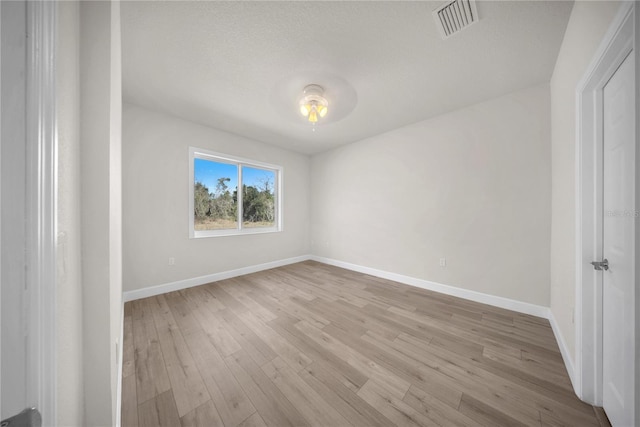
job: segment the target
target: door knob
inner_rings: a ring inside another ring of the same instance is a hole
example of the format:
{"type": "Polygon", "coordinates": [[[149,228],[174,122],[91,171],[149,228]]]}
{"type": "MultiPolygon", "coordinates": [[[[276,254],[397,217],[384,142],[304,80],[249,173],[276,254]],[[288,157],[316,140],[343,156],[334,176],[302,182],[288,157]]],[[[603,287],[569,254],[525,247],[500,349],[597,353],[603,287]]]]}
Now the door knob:
{"type": "Polygon", "coordinates": [[[605,271],[609,269],[608,261],[609,260],[605,259],[602,261],[594,261],[590,263],[594,266],[595,271],[596,270],[605,270],[605,271]]]}

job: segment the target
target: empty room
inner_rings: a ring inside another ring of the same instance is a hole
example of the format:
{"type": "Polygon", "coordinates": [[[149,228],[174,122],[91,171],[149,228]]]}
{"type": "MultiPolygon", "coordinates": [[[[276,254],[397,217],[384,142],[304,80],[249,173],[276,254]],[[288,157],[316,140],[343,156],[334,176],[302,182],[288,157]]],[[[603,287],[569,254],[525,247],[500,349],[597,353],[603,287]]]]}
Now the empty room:
{"type": "Polygon", "coordinates": [[[630,1],[445,1],[20,1],[0,3],[1,172],[1,368],[0,418],[11,425],[110,426],[640,426],[640,343],[638,269],[640,262],[638,112],[638,4],[630,1]]]}

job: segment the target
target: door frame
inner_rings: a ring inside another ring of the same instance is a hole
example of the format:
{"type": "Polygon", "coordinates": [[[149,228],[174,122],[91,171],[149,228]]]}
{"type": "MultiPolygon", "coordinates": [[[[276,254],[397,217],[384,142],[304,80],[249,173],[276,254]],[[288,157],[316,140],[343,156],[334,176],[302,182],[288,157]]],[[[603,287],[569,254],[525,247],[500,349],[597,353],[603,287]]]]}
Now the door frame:
{"type": "Polygon", "coordinates": [[[56,260],[57,182],[57,141],[55,91],[56,3],[37,0],[25,2],[26,14],[25,51],[26,55],[25,96],[25,155],[26,162],[25,185],[26,196],[25,241],[25,261],[26,265],[24,319],[29,339],[27,343],[27,373],[26,383],[27,393],[25,405],[39,408],[44,425],[55,425],[57,417],[56,410],[56,380],[57,370],[56,347],[56,260]]]}
{"type": "MultiPolygon", "coordinates": [[[[591,404],[602,406],[603,389],[602,358],[602,275],[595,271],[589,262],[602,259],[603,201],[603,120],[601,114],[603,107],[603,88],[623,61],[632,51],[637,55],[635,48],[635,15],[639,13],[634,2],[623,2],[594,57],[577,87],[576,96],[577,116],[576,167],[576,299],[575,303],[576,341],[574,388],[579,398],[591,404]]],[[[638,280],[638,262],[635,256],[634,283],[638,280]]],[[[636,189],[639,185],[636,166],[635,177],[636,189]]],[[[638,87],[637,68],[634,84],[638,87]]],[[[636,115],[638,112],[638,101],[636,95],[636,115]]],[[[636,347],[633,360],[639,354],[636,347]]],[[[639,253],[637,241],[635,253],[639,253]]],[[[636,126],[636,139],[639,130],[636,126]]]]}
{"type": "Polygon", "coordinates": [[[30,335],[29,346],[29,365],[34,370],[28,374],[27,385],[29,402],[33,402],[41,413],[43,425],[57,425],[56,379],[57,375],[57,330],[56,326],[57,308],[56,292],[57,196],[57,154],[56,79],[56,47],[57,9],[56,2],[38,0],[27,2],[27,49],[26,150],[27,233],[27,282],[29,286],[27,298],[30,303],[29,324],[30,335]]]}

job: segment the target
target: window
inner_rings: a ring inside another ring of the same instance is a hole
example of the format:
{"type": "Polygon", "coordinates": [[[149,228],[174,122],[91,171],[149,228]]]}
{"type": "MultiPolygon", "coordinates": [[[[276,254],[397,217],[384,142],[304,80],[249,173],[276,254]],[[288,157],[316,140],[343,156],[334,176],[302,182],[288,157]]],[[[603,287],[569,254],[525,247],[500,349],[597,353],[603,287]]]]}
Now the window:
{"type": "Polygon", "coordinates": [[[189,209],[190,227],[190,237],[194,238],[238,234],[248,234],[280,231],[282,226],[281,215],[281,182],[282,168],[278,166],[216,153],[191,147],[189,152],[190,170],[190,205],[189,209]]]}

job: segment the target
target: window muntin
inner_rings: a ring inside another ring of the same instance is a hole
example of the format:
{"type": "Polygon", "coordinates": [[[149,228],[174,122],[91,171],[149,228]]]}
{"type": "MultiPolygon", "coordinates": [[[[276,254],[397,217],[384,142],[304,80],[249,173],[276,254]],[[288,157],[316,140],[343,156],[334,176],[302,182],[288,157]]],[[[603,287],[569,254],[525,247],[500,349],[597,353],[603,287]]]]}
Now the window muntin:
{"type": "Polygon", "coordinates": [[[190,236],[192,238],[239,234],[248,234],[281,231],[281,182],[282,168],[278,166],[216,153],[191,147],[190,152],[190,208],[189,212],[190,236]]]}

